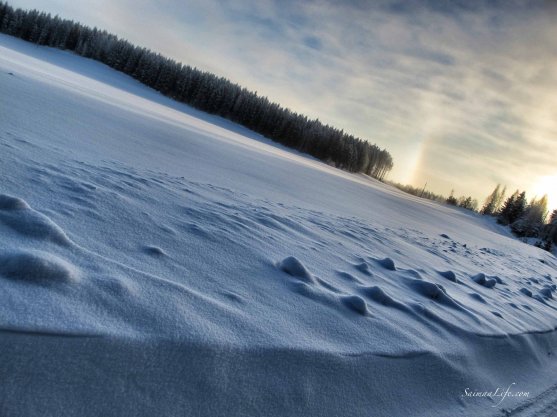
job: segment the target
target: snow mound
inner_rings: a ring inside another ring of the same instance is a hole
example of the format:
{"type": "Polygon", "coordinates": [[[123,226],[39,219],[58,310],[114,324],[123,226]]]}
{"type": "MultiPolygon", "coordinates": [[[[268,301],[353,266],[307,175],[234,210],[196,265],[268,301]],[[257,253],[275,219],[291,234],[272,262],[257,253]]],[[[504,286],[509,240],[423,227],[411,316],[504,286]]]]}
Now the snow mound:
{"type": "Polygon", "coordinates": [[[364,299],[356,295],[346,295],[341,297],[341,302],[347,307],[361,315],[367,315],[368,313],[367,305],[364,299]]]}
{"type": "Polygon", "coordinates": [[[489,277],[495,280],[497,284],[502,285],[506,285],[504,281],[498,276],[496,275],[491,276],[489,277]]]}
{"type": "Polygon", "coordinates": [[[470,293],[469,296],[473,299],[483,304],[487,304],[486,300],[479,294],[477,293],[470,293]]]}
{"type": "Polygon", "coordinates": [[[479,273],[473,276],[472,275],[472,280],[478,284],[487,288],[493,288],[497,284],[497,280],[494,278],[487,277],[484,273],[479,273]]]}
{"type": "Polygon", "coordinates": [[[30,209],[29,205],[22,199],[6,195],[0,194],[0,210],[10,211],[15,210],[30,209]]]}
{"type": "Polygon", "coordinates": [[[48,217],[32,209],[24,200],[6,195],[0,195],[0,222],[22,235],[42,240],[48,240],[63,246],[67,246],[71,245],[71,241],[62,229],[48,217]]]}
{"type": "Polygon", "coordinates": [[[387,257],[385,258],[376,260],[376,262],[384,268],[388,270],[395,271],[396,269],[394,261],[391,258],[387,257]]]}
{"type": "Polygon", "coordinates": [[[533,296],[532,292],[527,288],[523,287],[518,290],[523,294],[529,297],[533,297],[533,296]]]}
{"type": "Polygon", "coordinates": [[[552,289],[547,287],[543,287],[539,292],[539,294],[543,297],[547,299],[553,299],[552,289]]]}
{"type": "Polygon", "coordinates": [[[370,269],[369,265],[365,262],[362,262],[353,266],[362,273],[369,276],[372,276],[373,274],[370,269]]]}
{"type": "Polygon", "coordinates": [[[439,275],[440,275],[448,280],[452,282],[457,282],[456,274],[452,271],[450,270],[446,270],[448,271],[438,271],[439,275]]]}
{"type": "Polygon", "coordinates": [[[0,276],[14,281],[18,281],[39,284],[67,283],[77,281],[79,277],[79,272],[78,268],[66,261],[52,254],[39,251],[12,251],[8,252],[0,253],[0,276]]]}
{"type": "Polygon", "coordinates": [[[156,246],[154,246],[148,245],[143,248],[143,251],[147,254],[156,257],[162,257],[167,256],[166,252],[162,249],[156,246]]]}
{"type": "Polygon", "coordinates": [[[408,282],[408,286],[413,289],[416,293],[426,297],[439,303],[456,309],[463,310],[462,306],[447,293],[443,286],[430,282],[422,280],[411,280],[408,282]]]}
{"type": "Polygon", "coordinates": [[[299,260],[293,256],[289,256],[278,263],[277,267],[281,270],[305,283],[314,283],[315,281],[313,276],[299,260]]]}

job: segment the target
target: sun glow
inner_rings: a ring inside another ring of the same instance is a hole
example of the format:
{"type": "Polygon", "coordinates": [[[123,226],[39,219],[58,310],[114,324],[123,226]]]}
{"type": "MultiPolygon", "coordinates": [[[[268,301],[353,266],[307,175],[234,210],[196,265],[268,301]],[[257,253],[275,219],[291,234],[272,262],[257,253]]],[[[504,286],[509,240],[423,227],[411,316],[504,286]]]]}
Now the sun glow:
{"type": "Polygon", "coordinates": [[[548,176],[540,177],[533,187],[532,192],[532,196],[536,196],[539,198],[546,194],[548,197],[548,207],[550,211],[557,208],[557,175],[548,176]]]}

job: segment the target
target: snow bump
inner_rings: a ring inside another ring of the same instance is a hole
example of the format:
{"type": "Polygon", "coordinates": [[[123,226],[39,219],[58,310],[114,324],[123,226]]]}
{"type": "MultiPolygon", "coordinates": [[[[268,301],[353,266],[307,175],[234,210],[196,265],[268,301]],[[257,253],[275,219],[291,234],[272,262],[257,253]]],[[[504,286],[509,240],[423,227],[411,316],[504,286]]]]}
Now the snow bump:
{"type": "Polygon", "coordinates": [[[2,223],[18,233],[24,236],[37,239],[50,241],[63,246],[68,246],[72,243],[63,230],[48,217],[34,210],[23,200],[17,198],[4,195],[0,195],[0,223],[2,223]]]}
{"type": "Polygon", "coordinates": [[[454,308],[461,310],[462,308],[460,304],[449,295],[446,291],[443,286],[431,282],[420,280],[413,280],[409,282],[409,286],[413,291],[438,303],[454,308]]]}
{"type": "Polygon", "coordinates": [[[362,262],[353,266],[362,273],[369,276],[373,276],[373,274],[370,269],[368,264],[365,262],[362,262]]]}
{"type": "Polygon", "coordinates": [[[74,265],[52,254],[39,251],[13,251],[0,254],[0,276],[13,281],[18,281],[39,284],[66,283],[76,281],[79,276],[79,271],[74,265]]]}
{"type": "Polygon", "coordinates": [[[384,268],[388,270],[395,271],[396,269],[394,261],[391,258],[387,257],[386,258],[377,260],[377,264],[378,263],[384,268]]]}
{"type": "Polygon", "coordinates": [[[167,256],[164,250],[156,246],[152,246],[148,245],[143,248],[144,253],[156,257],[160,257],[167,256]]]}
{"type": "Polygon", "coordinates": [[[480,294],[476,293],[470,293],[469,296],[473,299],[481,303],[485,304],[487,303],[486,301],[480,294]]]}
{"type": "Polygon", "coordinates": [[[306,268],[298,259],[293,256],[289,256],[278,263],[278,268],[290,275],[304,282],[309,283],[314,283],[315,281],[312,275],[306,268]]]}
{"type": "Polygon", "coordinates": [[[367,315],[368,312],[367,305],[364,299],[356,295],[347,295],[341,297],[341,302],[347,307],[352,310],[361,315],[367,315]]]}
{"type": "Polygon", "coordinates": [[[446,270],[448,271],[438,271],[439,275],[440,275],[448,280],[452,282],[457,282],[456,274],[452,271],[450,270],[446,270]]]}
{"type": "Polygon", "coordinates": [[[529,297],[532,297],[533,296],[532,292],[528,289],[524,287],[522,287],[519,291],[523,294],[529,297]]]}
{"type": "Polygon", "coordinates": [[[545,287],[539,291],[540,296],[541,296],[547,299],[553,299],[553,296],[551,288],[545,287]]]}
{"type": "Polygon", "coordinates": [[[485,277],[487,276],[483,273],[477,273],[479,274],[472,276],[472,280],[478,284],[483,286],[487,288],[492,288],[496,286],[497,280],[493,278],[485,277]]]}
{"type": "Polygon", "coordinates": [[[15,210],[30,209],[30,206],[23,200],[19,198],[14,197],[0,194],[0,210],[9,211],[15,210]]]}

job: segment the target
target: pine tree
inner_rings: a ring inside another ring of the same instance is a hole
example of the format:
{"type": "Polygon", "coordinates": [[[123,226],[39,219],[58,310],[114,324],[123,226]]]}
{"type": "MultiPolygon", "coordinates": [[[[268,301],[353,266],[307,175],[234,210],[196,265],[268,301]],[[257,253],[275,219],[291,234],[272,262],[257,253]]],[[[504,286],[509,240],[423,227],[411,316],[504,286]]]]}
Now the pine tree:
{"type": "Polygon", "coordinates": [[[514,206],[519,195],[519,191],[517,189],[505,202],[502,207],[499,213],[497,220],[498,223],[506,225],[512,223],[511,217],[511,213],[514,206]]]}
{"type": "Polygon", "coordinates": [[[513,223],[511,227],[514,233],[519,236],[530,237],[538,237],[543,230],[544,225],[547,214],[547,196],[545,195],[540,199],[538,200],[534,198],[519,219],[513,223]]]}
{"type": "Polygon", "coordinates": [[[477,207],[477,201],[472,199],[473,198],[469,196],[467,197],[461,197],[458,205],[463,208],[470,210],[475,211],[477,207]]]}
{"type": "Polygon", "coordinates": [[[511,208],[510,208],[508,216],[509,224],[516,222],[519,218],[523,216],[524,212],[526,211],[527,205],[526,192],[524,191],[518,195],[513,203],[511,208]]]}
{"type": "Polygon", "coordinates": [[[557,209],[555,209],[552,213],[550,217],[548,238],[552,243],[557,244],[557,209]]]}
{"type": "Polygon", "coordinates": [[[548,251],[551,251],[553,244],[557,243],[557,209],[552,212],[552,213],[547,224],[543,226],[542,230],[539,235],[540,239],[536,245],[539,247],[548,251]]]}
{"type": "Polygon", "coordinates": [[[451,192],[450,196],[446,199],[446,203],[450,205],[456,206],[458,202],[456,198],[454,196],[454,190],[451,190],[451,192]]]}
{"type": "Polygon", "coordinates": [[[481,214],[488,215],[493,215],[497,212],[498,204],[501,198],[500,184],[498,184],[492,193],[488,196],[484,205],[481,211],[481,214]]]}

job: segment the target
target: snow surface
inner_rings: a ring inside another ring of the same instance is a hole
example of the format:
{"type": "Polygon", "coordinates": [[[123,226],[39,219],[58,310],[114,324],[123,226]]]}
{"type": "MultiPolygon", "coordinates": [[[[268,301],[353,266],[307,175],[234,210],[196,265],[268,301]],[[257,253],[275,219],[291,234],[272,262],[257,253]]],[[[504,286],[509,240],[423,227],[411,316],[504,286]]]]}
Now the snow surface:
{"type": "Polygon", "coordinates": [[[513,239],[489,219],[413,197],[364,176],[348,174],[281,147],[241,127],[174,102],[103,65],[61,51],[40,47],[1,35],[0,50],[0,415],[15,416],[408,416],[533,415],[543,410],[550,415],[555,399],[557,304],[555,298],[557,261],[553,255],[513,239]],[[530,399],[465,398],[465,389],[487,391],[515,383],[515,389],[530,392],[530,399]]]}

